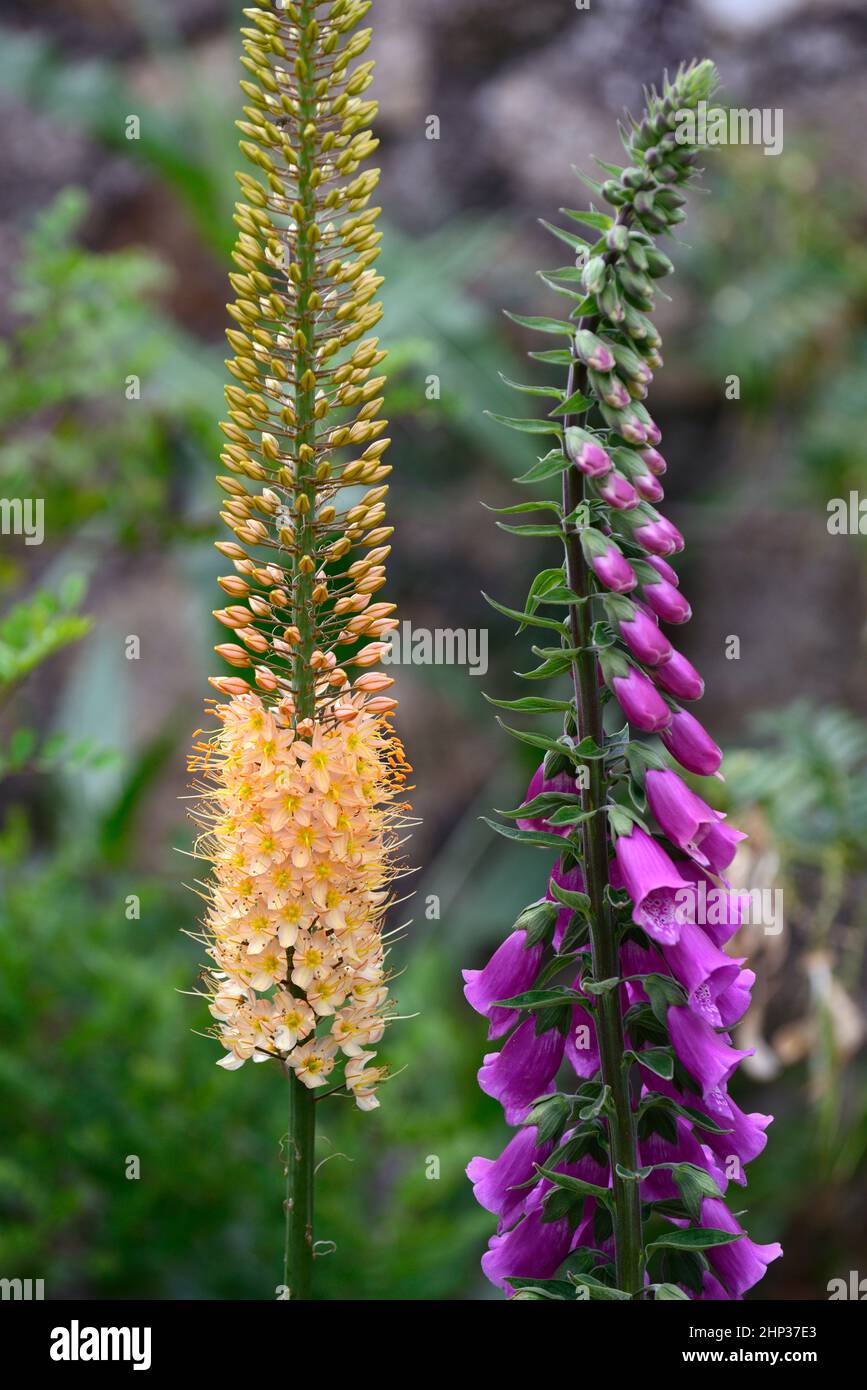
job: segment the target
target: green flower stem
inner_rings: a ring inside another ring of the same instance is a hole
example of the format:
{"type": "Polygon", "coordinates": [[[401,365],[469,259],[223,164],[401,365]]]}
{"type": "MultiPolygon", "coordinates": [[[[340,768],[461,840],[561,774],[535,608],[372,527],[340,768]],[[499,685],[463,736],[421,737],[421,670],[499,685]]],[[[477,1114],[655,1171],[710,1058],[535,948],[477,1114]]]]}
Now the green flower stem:
{"type": "MultiPolygon", "coordinates": [[[[618,1288],[633,1294],[641,1290],[643,1254],[639,1183],[618,1177],[616,1166],[634,1172],[637,1166],[636,1136],[627,1069],[623,1066],[625,1040],[619,988],[598,996],[595,1013],[603,1082],[610,1088],[611,1102],[608,1125],[614,1199],[614,1231],[618,1288]]],[[[590,930],[594,977],[601,980],[620,976],[619,954],[612,917],[604,894],[608,881],[608,850],[605,814],[595,814],[584,821],[582,829],[586,890],[591,903],[590,930]]],[[[596,659],[590,647],[591,618],[588,601],[570,606],[570,642],[580,655],[571,662],[579,738],[590,737],[602,748],[604,735],[596,659]]],[[[594,591],[576,530],[572,526],[564,537],[567,587],[584,598],[594,591]]],[[[584,809],[594,812],[605,805],[605,778],[602,759],[589,759],[588,787],[584,791],[584,809]]],[[[562,496],[565,517],[585,500],[585,479],[573,465],[564,470],[562,496]]],[[[569,373],[567,400],[580,388],[580,364],[573,360],[569,373]]],[[[563,430],[580,422],[567,416],[563,430]]]]}
{"type": "Polygon", "coordinates": [[[283,1283],[292,1301],[312,1299],[313,1245],[315,1110],[315,1094],[300,1081],[292,1068],[288,1066],[289,1098],[289,1123],[285,1156],[286,1168],[286,1222],[283,1283]]]}
{"type": "MultiPolygon", "coordinates": [[[[316,0],[301,0],[300,15],[299,63],[296,69],[299,95],[297,126],[301,134],[299,143],[297,240],[300,281],[297,288],[297,330],[294,374],[296,423],[294,431],[297,497],[306,497],[308,510],[296,512],[294,527],[293,619],[301,635],[293,654],[293,692],[296,723],[315,715],[315,673],[310,663],[315,644],[314,575],[300,569],[300,560],[312,550],[316,492],[316,453],[315,386],[302,387],[302,380],[315,364],[315,314],[309,303],[316,282],[316,192],[311,176],[316,166],[315,101],[315,36],[311,25],[316,13],[316,0]]],[[[284,1280],[290,1300],[311,1300],[314,1248],[315,1094],[300,1081],[292,1068],[287,1068],[289,1085],[289,1121],[286,1148],[286,1170],[284,1280]]]]}

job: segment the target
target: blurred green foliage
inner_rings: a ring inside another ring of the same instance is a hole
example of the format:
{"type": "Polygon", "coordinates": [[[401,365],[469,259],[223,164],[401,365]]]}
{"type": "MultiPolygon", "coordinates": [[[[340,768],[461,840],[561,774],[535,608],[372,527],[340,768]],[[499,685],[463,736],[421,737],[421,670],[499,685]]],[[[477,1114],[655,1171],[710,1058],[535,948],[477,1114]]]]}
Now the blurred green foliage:
{"type": "Polygon", "coordinates": [[[844,496],[867,481],[867,403],[863,387],[867,365],[867,251],[863,238],[863,197],[861,188],[836,177],[823,178],[820,155],[806,146],[787,150],[785,159],[765,159],[757,152],[738,149],[719,159],[719,174],[705,212],[706,231],[689,260],[710,310],[695,349],[716,381],[738,371],[742,399],[759,420],[773,420],[784,433],[797,466],[787,473],[788,498],[844,496]]]}

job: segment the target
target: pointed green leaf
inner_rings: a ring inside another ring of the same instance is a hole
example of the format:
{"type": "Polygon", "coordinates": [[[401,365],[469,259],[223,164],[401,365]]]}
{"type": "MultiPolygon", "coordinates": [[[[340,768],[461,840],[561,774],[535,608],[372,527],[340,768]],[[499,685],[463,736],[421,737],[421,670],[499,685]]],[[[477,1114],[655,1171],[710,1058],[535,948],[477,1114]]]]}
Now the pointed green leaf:
{"type": "Polygon", "coordinates": [[[523,327],[536,331],[550,333],[565,334],[570,337],[574,335],[575,329],[574,323],[543,316],[527,316],[515,314],[504,310],[508,318],[523,327]]]}

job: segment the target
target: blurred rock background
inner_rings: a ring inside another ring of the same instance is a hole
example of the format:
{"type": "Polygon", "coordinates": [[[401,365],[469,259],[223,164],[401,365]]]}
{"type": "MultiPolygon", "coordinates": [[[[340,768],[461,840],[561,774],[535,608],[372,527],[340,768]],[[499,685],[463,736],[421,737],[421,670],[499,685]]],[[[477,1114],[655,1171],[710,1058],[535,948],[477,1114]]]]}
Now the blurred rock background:
{"type": "MultiPolygon", "coordinates": [[[[702,718],[732,752],[721,803],[749,820],[752,840],[736,867],[743,883],[785,888],[785,933],[745,943],[765,973],[756,1011],[745,1027],[757,1055],[740,1103],[780,1117],[744,1198],[755,1238],[781,1238],[788,1258],[772,1267],[761,1296],[824,1297],[827,1280],[865,1266],[867,1103],[863,1046],[867,725],[864,538],[828,533],[828,502],[867,490],[866,10],[834,0],[592,0],[585,11],[566,0],[374,0],[387,285],[383,336],[391,350],[395,545],[389,590],[415,628],[487,628],[492,670],[482,679],[452,667],[400,669],[401,730],[417,772],[419,895],[399,999],[417,1019],[392,1033],[388,1054],[407,1067],[372,1120],[337,1114],[325,1139],[354,1161],[329,1164],[322,1183],[321,1232],[341,1249],[320,1271],[326,1296],[483,1297],[477,1267],[491,1220],[476,1209],[462,1171],[468,1157],[503,1145],[498,1109],[474,1088],[484,1031],[461,999],[460,967],[479,963],[545,881],[545,864],[503,853],[477,817],[519,798],[531,768],[497,732],[480,691],[508,696],[525,654],[479,593],[516,603],[545,554],[498,532],[478,503],[508,504],[533,447],[489,422],[484,410],[512,412],[497,371],[528,380],[527,342],[500,310],[542,314],[556,306],[534,272],[563,259],[538,222],[586,199],[571,167],[618,157],[616,118],[683,58],[713,56],[731,105],[783,110],[785,149],[775,158],[752,146],[708,151],[708,195],[694,196],[669,301],[660,306],[667,364],[653,386],[653,410],[665,433],[670,514],[689,538],[680,573],[696,614],[682,644],[708,680],[702,718]]],[[[0,1214],[0,1275],[46,1277],[50,1296],[269,1297],[278,1280],[281,1096],[278,1076],[217,1074],[192,1000],[197,948],[178,934],[195,920],[183,818],[184,754],[212,670],[217,458],[235,149],[238,5],[218,0],[48,0],[0,2],[0,496],[46,498],[45,545],[0,537],[0,1214]],[[126,1155],[142,1156],[141,1180],[124,1178],[126,1155]],[[126,659],[128,636],[140,638],[140,660],[126,659]]]]}

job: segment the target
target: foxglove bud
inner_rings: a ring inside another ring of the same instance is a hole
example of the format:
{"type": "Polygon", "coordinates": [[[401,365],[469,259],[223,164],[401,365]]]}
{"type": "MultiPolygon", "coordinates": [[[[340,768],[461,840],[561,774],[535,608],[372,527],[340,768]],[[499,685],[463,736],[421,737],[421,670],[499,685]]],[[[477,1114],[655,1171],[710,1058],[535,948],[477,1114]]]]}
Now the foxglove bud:
{"type": "Polygon", "coordinates": [[[571,427],[566,431],[565,442],[568,455],[579,469],[590,477],[600,477],[612,468],[611,458],[595,437],[587,431],[578,427],[571,427]]]}

